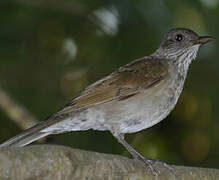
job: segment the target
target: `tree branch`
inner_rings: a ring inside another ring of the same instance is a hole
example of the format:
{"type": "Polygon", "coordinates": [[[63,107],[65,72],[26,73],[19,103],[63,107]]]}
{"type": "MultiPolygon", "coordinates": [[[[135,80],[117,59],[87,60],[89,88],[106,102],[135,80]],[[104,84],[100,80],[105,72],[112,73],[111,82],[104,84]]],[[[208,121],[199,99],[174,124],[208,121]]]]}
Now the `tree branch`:
{"type": "Polygon", "coordinates": [[[87,179],[103,180],[112,179],[126,180],[131,179],[139,179],[145,180],[149,179],[170,180],[199,180],[203,179],[208,180],[214,180],[219,179],[219,170],[203,168],[196,168],[180,166],[174,166],[173,172],[157,163],[154,167],[160,172],[157,178],[154,176],[149,169],[144,166],[141,162],[133,160],[120,156],[79,150],[61,146],[49,145],[37,145],[35,146],[30,146],[19,148],[6,148],[0,149],[0,179],[46,179],[50,180],[57,179],[55,180],[68,179],[78,179],[82,180],[87,179]]]}
{"type": "Polygon", "coordinates": [[[14,101],[0,86],[0,108],[2,108],[11,119],[19,125],[22,129],[26,129],[32,126],[38,122],[31,113],[30,113],[23,107],[14,101]]]}

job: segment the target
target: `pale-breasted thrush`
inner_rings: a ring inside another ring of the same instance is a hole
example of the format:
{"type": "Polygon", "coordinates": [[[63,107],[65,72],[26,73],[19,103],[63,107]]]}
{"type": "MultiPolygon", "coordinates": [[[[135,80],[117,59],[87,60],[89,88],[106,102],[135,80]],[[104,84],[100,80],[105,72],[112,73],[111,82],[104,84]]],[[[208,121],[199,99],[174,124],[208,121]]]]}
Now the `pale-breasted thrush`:
{"type": "Polygon", "coordinates": [[[29,129],[1,144],[0,147],[17,146],[24,146],[38,139],[52,134],[56,134],[71,131],[79,131],[91,129],[101,131],[106,130],[110,131],[115,138],[131,153],[134,158],[141,160],[150,167],[152,171],[156,174],[156,170],[152,167],[153,161],[144,157],[127,143],[124,138],[124,134],[137,132],[150,127],[156,124],[162,120],[172,111],[176,104],[183,87],[184,83],[190,63],[196,56],[200,46],[214,39],[209,36],[199,36],[194,32],[188,29],[182,28],[177,28],[171,30],[167,33],[158,49],[151,55],[135,60],[89,86],[76,96],[60,110],[50,116],[50,117],[29,129]]]}

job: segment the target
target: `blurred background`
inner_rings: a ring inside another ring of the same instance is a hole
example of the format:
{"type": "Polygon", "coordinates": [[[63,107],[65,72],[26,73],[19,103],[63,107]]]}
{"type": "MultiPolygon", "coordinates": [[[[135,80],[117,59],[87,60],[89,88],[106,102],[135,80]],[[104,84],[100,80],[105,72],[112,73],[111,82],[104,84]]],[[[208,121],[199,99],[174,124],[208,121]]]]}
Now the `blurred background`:
{"type": "MultiPolygon", "coordinates": [[[[152,1],[146,0],[111,0],[107,1],[97,0],[72,0],[54,1],[32,0],[5,0],[0,2],[0,131],[0,143],[20,132],[35,123],[42,120],[60,108],[78,92],[93,82],[110,73],[119,67],[133,60],[150,54],[157,48],[163,36],[171,27],[183,27],[190,28],[202,35],[211,35],[219,40],[219,0],[184,0],[175,2],[170,0],[156,0],[152,1]]],[[[164,160],[172,164],[219,168],[219,79],[219,61],[218,40],[201,48],[198,56],[190,68],[184,90],[175,109],[165,120],[151,128],[135,134],[131,134],[126,136],[128,142],[147,157],[164,160]]],[[[129,156],[123,147],[107,132],[91,131],[75,132],[50,136],[44,143],[58,144],[98,152],[118,154],[129,156]]]]}

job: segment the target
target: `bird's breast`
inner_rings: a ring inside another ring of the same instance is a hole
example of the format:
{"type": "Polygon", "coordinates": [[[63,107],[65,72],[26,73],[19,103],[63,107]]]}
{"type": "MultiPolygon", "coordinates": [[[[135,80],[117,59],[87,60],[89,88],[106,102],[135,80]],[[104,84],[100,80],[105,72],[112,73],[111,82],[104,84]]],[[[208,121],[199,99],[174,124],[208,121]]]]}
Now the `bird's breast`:
{"type": "Polygon", "coordinates": [[[108,125],[105,127],[110,127],[122,133],[131,133],[139,131],[150,127],[156,124],[162,120],[172,111],[176,104],[183,87],[184,82],[186,74],[176,73],[170,73],[168,77],[163,81],[159,84],[151,88],[142,90],[142,92],[130,98],[123,101],[116,100],[106,104],[102,105],[101,110],[105,114],[104,123],[108,125]]]}

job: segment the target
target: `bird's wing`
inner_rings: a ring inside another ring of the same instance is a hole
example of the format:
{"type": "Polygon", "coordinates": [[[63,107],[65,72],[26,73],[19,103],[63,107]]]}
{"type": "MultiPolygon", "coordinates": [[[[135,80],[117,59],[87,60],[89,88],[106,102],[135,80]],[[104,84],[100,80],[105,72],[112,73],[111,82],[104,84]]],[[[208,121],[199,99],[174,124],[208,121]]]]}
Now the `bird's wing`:
{"type": "Polygon", "coordinates": [[[116,99],[119,100],[123,100],[131,97],[139,93],[140,88],[144,88],[146,89],[159,83],[164,79],[168,72],[167,67],[162,64],[159,60],[148,58],[144,58],[132,62],[124,66],[118,70],[93,84],[88,87],[78,95],[60,111],[61,114],[71,112],[80,109],[86,108],[95,105],[111,101],[116,99]]]}

